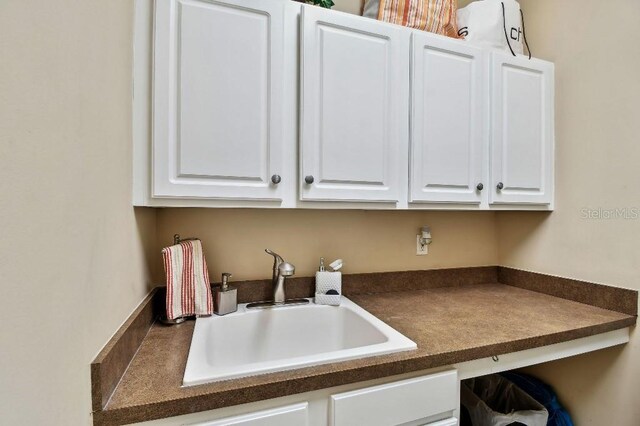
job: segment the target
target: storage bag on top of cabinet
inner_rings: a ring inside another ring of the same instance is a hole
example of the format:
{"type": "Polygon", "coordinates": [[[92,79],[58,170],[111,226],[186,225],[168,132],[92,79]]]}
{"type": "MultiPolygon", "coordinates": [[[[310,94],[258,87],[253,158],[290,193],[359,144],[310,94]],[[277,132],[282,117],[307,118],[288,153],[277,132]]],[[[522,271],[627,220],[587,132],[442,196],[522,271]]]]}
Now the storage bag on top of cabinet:
{"type": "Polygon", "coordinates": [[[460,392],[461,403],[468,411],[473,426],[506,426],[515,423],[530,426],[547,426],[548,413],[545,407],[511,382],[499,375],[494,374],[462,381],[460,392]]]}
{"type": "Polygon", "coordinates": [[[462,38],[479,46],[505,50],[514,54],[523,54],[525,44],[531,56],[526,39],[523,15],[519,3],[515,0],[482,0],[473,2],[457,11],[457,17],[458,35],[462,38]]]}
{"type": "Polygon", "coordinates": [[[456,38],[458,34],[456,20],[457,0],[365,0],[363,11],[363,16],[395,24],[456,38]]]}

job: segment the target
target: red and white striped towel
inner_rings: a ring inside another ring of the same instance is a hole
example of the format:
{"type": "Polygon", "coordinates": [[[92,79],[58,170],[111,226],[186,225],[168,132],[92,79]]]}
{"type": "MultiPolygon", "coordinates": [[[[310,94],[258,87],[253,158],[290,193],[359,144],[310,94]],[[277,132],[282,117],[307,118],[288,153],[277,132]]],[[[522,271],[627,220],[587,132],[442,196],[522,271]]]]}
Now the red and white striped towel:
{"type": "Polygon", "coordinates": [[[162,249],[167,284],[166,303],[167,318],[172,320],[177,318],[196,315],[200,316],[211,315],[213,311],[213,304],[208,271],[200,240],[190,240],[162,249]]]}

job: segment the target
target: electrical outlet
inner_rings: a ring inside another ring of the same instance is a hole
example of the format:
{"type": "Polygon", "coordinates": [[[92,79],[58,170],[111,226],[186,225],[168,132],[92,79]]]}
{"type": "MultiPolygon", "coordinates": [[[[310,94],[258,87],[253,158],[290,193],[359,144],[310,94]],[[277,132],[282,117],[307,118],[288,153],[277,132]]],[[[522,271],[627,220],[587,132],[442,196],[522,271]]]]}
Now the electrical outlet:
{"type": "Polygon", "coordinates": [[[421,242],[421,235],[417,235],[416,240],[417,246],[416,255],[420,255],[419,256],[428,254],[428,245],[426,244],[422,245],[421,242]]]}

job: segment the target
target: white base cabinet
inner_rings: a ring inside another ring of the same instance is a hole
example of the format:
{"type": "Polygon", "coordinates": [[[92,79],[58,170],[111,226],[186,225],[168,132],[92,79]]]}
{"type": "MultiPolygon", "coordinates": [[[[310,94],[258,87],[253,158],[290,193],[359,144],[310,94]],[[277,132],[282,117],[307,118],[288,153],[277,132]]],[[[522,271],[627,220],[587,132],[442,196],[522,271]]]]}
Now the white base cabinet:
{"type": "Polygon", "coordinates": [[[138,425],[155,426],[216,426],[231,425],[254,426],[351,426],[357,425],[378,426],[402,425],[407,426],[452,426],[457,424],[456,416],[459,404],[459,380],[456,370],[449,367],[413,373],[315,391],[311,392],[193,414],[141,423],[138,425]]]}
{"type": "Polygon", "coordinates": [[[272,425],[285,426],[341,426],[345,425],[390,426],[456,426],[459,415],[459,392],[460,380],[525,367],[624,344],[629,342],[629,327],[578,339],[507,354],[496,354],[491,358],[482,358],[438,369],[422,371],[283,397],[192,414],[140,423],[146,426],[176,426],[180,425],[217,426],[223,425],[268,426],[272,425]]]}
{"type": "Polygon", "coordinates": [[[485,50],[461,41],[357,16],[284,0],[136,0],[134,115],[134,206],[312,208],[495,210],[504,209],[553,210],[554,92],[554,67],[549,62],[485,50]]]}

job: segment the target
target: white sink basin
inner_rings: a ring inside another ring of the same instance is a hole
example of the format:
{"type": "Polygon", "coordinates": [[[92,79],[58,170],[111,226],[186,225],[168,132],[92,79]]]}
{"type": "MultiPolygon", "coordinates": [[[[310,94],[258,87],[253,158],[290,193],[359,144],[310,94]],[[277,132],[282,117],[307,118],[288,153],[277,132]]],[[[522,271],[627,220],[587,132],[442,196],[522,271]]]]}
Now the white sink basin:
{"type": "Polygon", "coordinates": [[[327,363],[415,349],[416,344],[348,299],[343,296],[341,306],[323,306],[314,304],[266,309],[246,310],[246,304],[239,305],[237,312],[224,316],[215,316],[197,319],[183,379],[183,386],[188,386],[327,363]]]}

